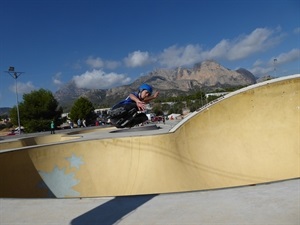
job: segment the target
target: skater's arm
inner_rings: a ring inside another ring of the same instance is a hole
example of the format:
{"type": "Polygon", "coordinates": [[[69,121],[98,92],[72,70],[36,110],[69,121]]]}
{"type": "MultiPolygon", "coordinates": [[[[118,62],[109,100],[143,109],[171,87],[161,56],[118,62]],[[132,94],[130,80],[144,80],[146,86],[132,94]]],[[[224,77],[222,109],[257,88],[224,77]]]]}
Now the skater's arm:
{"type": "Polygon", "coordinates": [[[142,101],[133,94],[131,94],[129,95],[130,99],[131,99],[136,102],[137,106],[139,110],[144,111],[146,109],[145,102],[142,101]]]}
{"type": "Polygon", "coordinates": [[[148,103],[154,99],[158,97],[159,93],[157,90],[153,95],[145,98],[144,101],[146,103],[148,103]]]}

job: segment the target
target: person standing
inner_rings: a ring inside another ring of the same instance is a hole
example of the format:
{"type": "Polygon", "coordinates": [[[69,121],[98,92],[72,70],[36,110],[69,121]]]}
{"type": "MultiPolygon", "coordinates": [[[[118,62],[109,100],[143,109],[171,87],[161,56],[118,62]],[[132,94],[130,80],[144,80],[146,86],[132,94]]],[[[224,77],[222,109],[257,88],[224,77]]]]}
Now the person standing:
{"type": "Polygon", "coordinates": [[[77,121],[77,125],[79,129],[81,126],[81,120],[80,117],[77,121]]]}
{"type": "Polygon", "coordinates": [[[50,127],[51,133],[51,134],[55,134],[55,125],[54,121],[51,121],[50,127]]]}
{"type": "Polygon", "coordinates": [[[74,127],[73,121],[70,121],[70,128],[73,129],[74,127]]]}

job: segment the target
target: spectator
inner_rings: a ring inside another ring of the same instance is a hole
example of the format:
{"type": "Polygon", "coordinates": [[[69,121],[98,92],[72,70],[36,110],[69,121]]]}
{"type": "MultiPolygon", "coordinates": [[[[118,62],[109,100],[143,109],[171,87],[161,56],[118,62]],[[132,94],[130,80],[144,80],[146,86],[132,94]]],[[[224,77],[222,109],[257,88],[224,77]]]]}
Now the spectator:
{"type": "Polygon", "coordinates": [[[77,121],[77,125],[80,129],[81,125],[81,122],[80,117],[77,121]]]}
{"type": "Polygon", "coordinates": [[[51,134],[55,134],[55,125],[54,121],[51,121],[50,127],[51,133],[51,134]]]}

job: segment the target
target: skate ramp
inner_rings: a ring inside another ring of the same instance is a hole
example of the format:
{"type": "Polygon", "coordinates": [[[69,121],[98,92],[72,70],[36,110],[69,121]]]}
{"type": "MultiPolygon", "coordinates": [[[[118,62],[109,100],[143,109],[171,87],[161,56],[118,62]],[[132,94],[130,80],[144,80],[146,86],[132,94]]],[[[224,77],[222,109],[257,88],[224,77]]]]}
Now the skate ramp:
{"type": "Polygon", "coordinates": [[[167,133],[160,134],[142,135],[142,131],[135,133],[131,132],[126,136],[120,137],[106,129],[102,130],[97,137],[86,134],[82,138],[41,145],[25,146],[13,149],[8,149],[0,151],[0,197],[52,197],[61,198],[134,195],[192,191],[231,187],[262,183],[295,178],[300,177],[300,74],[269,81],[246,88],[230,94],[192,114],[167,133]]]}
{"type": "Polygon", "coordinates": [[[28,137],[19,138],[0,142],[0,151],[10,149],[18,148],[37,145],[41,145],[55,143],[70,140],[82,138],[84,134],[94,132],[100,129],[98,128],[88,128],[90,129],[71,130],[67,133],[63,133],[48,135],[40,135],[28,137]]]}

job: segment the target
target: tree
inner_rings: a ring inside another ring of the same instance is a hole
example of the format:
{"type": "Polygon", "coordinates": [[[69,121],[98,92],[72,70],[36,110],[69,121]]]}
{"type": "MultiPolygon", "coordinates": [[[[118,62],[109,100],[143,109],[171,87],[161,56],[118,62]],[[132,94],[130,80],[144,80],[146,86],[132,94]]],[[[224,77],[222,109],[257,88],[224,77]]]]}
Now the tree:
{"type": "MultiPolygon", "coordinates": [[[[40,89],[23,95],[23,102],[20,102],[19,105],[20,119],[21,125],[25,127],[25,132],[33,132],[49,130],[50,128],[50,124],[53,119],[56,125],[60,123],[59,119],[63,111],[62,110],[57,101],[54,97],[51,91],[49,91],[44,89],[40,89]]],[[[15,105],[10,112],[10,117],[13,124],[17,125],[17,110],[15,105]]]]}
{"type": "Polygon", "coordinates": [[[177,114],[182,114],[182,110],[184,107],[186,105],[181,102],[177,102],[173,105],[172,106],[169,111],[168,114],[176,113],[177,114]]]}
{"type": "Polygon", "coordinates": [[[87,124],[94,124],[95,121],[97,117],[96,113],[94,111],[95,109],[93,105],[87,98],[81,97],[75,101],[73,105],[69,114],[70,119],[75,122],[79,119],[85,119],[87,124]]]}
{"type": "Polygon", "coordinates": [[[171,106],[170,105],[166,103],[167,104],[162,104],[162,107],[161,108],[165,115],[166,112],[166,115],[169,110],[170,110],[171,106]]]}
{"type": "Polygon", "coordinates": [[[152,107],[152,111],[155,115],[159,116],[160,115],[164,115],[163,110],[162,112],[162,107],[160,103],[154,103],[154,106],[152,107]]]}

